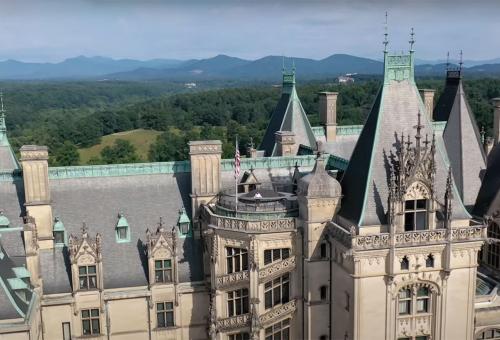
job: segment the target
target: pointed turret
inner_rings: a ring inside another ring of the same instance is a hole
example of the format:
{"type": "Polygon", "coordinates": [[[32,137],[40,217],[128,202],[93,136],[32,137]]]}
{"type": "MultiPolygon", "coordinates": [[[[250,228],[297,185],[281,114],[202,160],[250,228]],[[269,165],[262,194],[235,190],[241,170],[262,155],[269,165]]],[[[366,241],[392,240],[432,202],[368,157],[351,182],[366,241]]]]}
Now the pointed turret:
{"type": "Polygon", "coordinates": [[[294,142],[297,148],[301,144],[311,148],[315,150],[316,142],[315,137],[307,117],[296,91],[295,84],[295,68],[290,72],[283,71],[283,75],[282,92],[281,97],[272,115],[259,150],[264,150],[264,156],[278,156],[278,150],[276,140],[276,132],[287,131],[294,133],[294,142]]]}
{"type": "MultiPolygon", "coordinates": [[[[412,33],[409,54],[391,55],[384,49],[384,81],[358,140],[341,183],[344,197],[339,215],[341,224],[362,226],[387,225],[390,221],[389,201],[391,169],[400,174],[396,179],[397,192],[402,194],[418,181],[422,182],[430,196],[442,201],[446,191],[446,181],[449,167],[447,163],[444,150],[438,142],[434,142],[432,125],[416,86],[414,78],[414,53],[413,48],[414,40],[412,33]]],[[[452,203],[455,218],[469,218],[468,214],[460,200],[456,199],[452,203]]]]}
{"type": "Polygon", "coordinates": [[[20,168],[16,159],[7,137],[7,132],[5,120],[5,112],[3,100],[3,93],[0,92],[0,170],[12,170],[20,168]]]}
{"type": "Polygon", "coordinates": [[[486,157],[481,140],[481,135],[471,109],[467,101],[462,82],[461,68],[453,70],[448,70],[447,75],[445,89],[438,102],[438,105],[434,111],[435,120],[447,121],[443,134],[443,138],[453,174],[454,183],[456,184],[460,197],[467,208],[471,208],[474,204],[480,188],[483,175],[486,168],[486,157]]]}

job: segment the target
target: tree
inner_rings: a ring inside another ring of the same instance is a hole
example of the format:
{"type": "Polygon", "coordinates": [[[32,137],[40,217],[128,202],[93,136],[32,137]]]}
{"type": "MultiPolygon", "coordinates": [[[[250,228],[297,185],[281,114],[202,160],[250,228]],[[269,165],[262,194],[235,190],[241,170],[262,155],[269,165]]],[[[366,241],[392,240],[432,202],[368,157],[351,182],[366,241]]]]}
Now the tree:
{"type": "Polygon", "coordinates": [[[104,163],[111,164],[128,163],[132,163],[140,161],[140,160],[136,152],[136,149],[129,141],[121,139],[116,139],[113,146],[107,146],[103,148],[100,154],[102,159],[104,163]]]}
{"type": "Polygon", "coordinates": [[[54,165],[65,166],[78,165],[80,158],[80,156],[76,147],[73,143],[69,141],[65,141],[60,148],[55,151],[54,156],[55,160],[54,165]]]}

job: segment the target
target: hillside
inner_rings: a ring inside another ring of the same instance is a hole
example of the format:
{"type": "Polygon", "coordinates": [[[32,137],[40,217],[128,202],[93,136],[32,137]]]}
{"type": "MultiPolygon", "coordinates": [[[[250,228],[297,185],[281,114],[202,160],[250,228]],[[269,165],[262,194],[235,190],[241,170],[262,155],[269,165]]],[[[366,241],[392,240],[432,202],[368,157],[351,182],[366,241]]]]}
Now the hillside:
{"type": "Polygon", "coordinates": [[[120,132],[109,135],[103,136],[101,140],[101,143],[88,148],[83,148],[78,150],[80,157],[80,164],[83,165],[88,163],[90,159],[99,157],[103,148],[107,146],[112,146],[117,139],[121,139],[129,141],[136,149],[136,151],[141,160],[147,161],[148,157],[148,152],[151,144],[155,142],[157,137],[162,133],[158,131],[141,129],[120,132]]]}

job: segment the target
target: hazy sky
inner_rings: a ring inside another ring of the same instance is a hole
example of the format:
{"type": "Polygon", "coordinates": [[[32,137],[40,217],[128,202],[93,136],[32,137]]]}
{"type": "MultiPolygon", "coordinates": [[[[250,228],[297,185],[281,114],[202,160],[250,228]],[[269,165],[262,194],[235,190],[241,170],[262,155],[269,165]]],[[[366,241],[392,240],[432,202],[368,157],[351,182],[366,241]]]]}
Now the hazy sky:
{"type": "Polygon", "coordinates": [[[320,59],[334,53],[345,53],[381,59],[384,13],[389,12],[390,50],[397,51],[408,49],[409,28],[414,26],[416,34],[416,57],[422,59],[444,59],[447,51],[456,56],[461,48],[465,59],[487,59],[500,57],[500,1],[496,0],[364,0],[360,1],[280,0],[197,0],[170,1],[166,0],[0,0],[0,59],[15,59],[27,61],[58,61],[78,55],[144,59],[157,58],[201,58],[224,54],[252,59],[268,55],[285,55],[320,59]]]}

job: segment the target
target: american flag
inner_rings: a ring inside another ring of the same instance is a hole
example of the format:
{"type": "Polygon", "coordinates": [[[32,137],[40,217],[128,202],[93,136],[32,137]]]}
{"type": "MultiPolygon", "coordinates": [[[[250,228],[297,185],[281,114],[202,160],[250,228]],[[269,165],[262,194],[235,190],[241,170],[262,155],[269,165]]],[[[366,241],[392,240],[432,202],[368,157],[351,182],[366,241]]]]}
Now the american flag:
{"type": "Polygon", "coordinates": [[[238,145],[238,141],[236,141],[235,157],[234,161],[234,165],[235,169],[234,172],[234,176],[236,180],[239,178],[240,172],[240,154],[238,145]]]}

